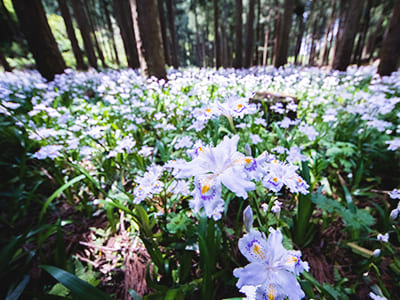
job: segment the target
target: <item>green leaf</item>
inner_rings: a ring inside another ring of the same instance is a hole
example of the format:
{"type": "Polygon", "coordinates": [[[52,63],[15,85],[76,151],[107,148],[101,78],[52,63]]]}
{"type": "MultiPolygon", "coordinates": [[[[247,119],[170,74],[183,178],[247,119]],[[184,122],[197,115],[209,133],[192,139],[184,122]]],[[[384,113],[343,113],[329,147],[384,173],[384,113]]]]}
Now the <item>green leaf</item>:
{"type": "Polygon", "coordinates": [[[28,283],[29,283],[30,277],[29,275],[25,275],[23,279],[18,284],[15,288],[11,287],[7,294],[6,299],[4,300],[18,300],[28,283]]]}
{"type": "Polygon", "coordinates": [[[76,296],[84,298],[86,300],[112,300],[112,298],[98,289],[94,287],[88,283],[80,279],[74,275],[70,273],[56,267],[47,265],[40,266],[58,281],[66,287],[71,290],[72,294],[76,295],[76,296]]]}
{"type": "Polygon", "coordinates": [[[129,289],[128,292],[133,299],[136,300],[142,300],[142,299],[133,289],[129,289]]]}
{"type": "Polygon", "coordinates": [[[86,177],[83,175],[79,175],[66,183],[63,185],[52,194],[47,200],[43,206],[39,216],[39,223],[41,222],[43,215],[45,212],[50,203],[57,197],[65,190],[77,182],[78,182],[86,177]]]}

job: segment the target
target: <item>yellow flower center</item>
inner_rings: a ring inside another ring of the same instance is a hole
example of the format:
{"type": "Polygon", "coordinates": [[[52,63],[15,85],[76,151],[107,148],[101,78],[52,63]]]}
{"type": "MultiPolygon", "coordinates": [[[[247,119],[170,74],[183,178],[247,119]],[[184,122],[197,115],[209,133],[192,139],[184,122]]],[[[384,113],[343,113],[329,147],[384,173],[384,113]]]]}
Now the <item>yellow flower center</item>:
{"type": "Polygon", "coordinates": [[[259,245],[258,244],[254,244],[253,249],[253,253],[262,259],[266,258],[265,257],[265,255],[263,251],[259,245]]]}
{"type": "Polygon", "coordinates": [[[246,158],[245,161],[246,164],[250,164],[253,160],[252,158],[246,158]]]}
{"type": "Polygon", "coordinates": [[[203,185],[201,191],[202,195],[203,194],[207,193],[210,189],[210,185],[206,184],[207,185],[203,185]]]}

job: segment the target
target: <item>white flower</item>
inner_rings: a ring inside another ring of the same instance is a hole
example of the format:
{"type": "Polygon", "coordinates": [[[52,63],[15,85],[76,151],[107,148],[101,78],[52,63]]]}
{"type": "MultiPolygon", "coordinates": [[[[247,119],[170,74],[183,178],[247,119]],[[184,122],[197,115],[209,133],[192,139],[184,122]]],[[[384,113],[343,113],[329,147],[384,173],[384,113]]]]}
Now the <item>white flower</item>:
{"type": "Polygon", "coordinates": [[[215,147],[206,146],[197,148],[197,154],[193,160],[185,164],[181,164],[174,166],[180,170],[175,177],[182,178],[195,177],[195,188],[193,192],[194,198],[191,202],[191,206],[196,213],[204,206],[208,217],[212,217],[216,208],[218,214],[223,209],[221,197],[221,183],[239,197],[247,198],[247,192],[255,189],[255,184],[249,180],[250,172],[257,169],[257,163],[255,159],[243,155],[236,150],[239,137],[240,136],[236,135],[231,138],[225,137],[223,141],[215,147]]]}
{"type": "Polygon", "coordinates": [[[384,242],[388,242],[389,238],[389,233],[387,233],[383,235],[380,233],[377,235],[377,240],[380,241],[384,242]]]}
{"type": "Polygon", "coordinates": [[[301,251],[289,251],[284,248],[282,244],[282,235],[279,229],[275,230],[271,227],[267,241],[263,234],[253,229],[239,240],[239,249],[250,263],[243,268],[238,268],[234,270],[234,276],[238,278],[237,286],[241,291],[245,292],[248,297],[252,295],[254,298],[249,299],[283,299],[287,297],[291,300],[295,300],[302,299],[305,295],[296,277],[302,272],[309,269],[308,263],[301,261],[301,251]],[[254,290],[250,288],[242,288],[248,286],[252,286],[256,289],[254,294],[254,290]]]}
{"type": "Polygon", "coordinates": [[[257,144],[261,142],[262,142],[262,140],[259,135],[255,134],[251,134],[250,132],[249,136],[253,144],[257,144]]]}
{"type": "Polygon", "coordinates": [[[53,159],[61,155],[60,150],[64,147],[60,145],[46,145],[48,146],[44,146],[33,155],[34,158],[41,159],[49,158],[53,159]]]}
{"type": "Polygon", "coordinates": [[[387,141],[384,143],[389,144],[388,150],[390,150],[394,151],[398,149],[399,147],[400,149],[400,138],[396,138],[390,141],[387,141]]]}

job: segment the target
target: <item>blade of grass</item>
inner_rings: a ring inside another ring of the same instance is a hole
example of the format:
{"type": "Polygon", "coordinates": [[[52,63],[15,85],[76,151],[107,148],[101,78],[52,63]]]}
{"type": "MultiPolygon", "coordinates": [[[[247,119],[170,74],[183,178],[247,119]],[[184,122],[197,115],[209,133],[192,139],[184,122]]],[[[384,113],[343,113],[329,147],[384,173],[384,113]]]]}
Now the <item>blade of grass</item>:
{"type": "Polygon", "coordinates": [[[76,177],[67,182],[54,192],[47,200],[43,206],[39,216],[39,223],[40,223],[45,212],[47,208],[53,200],[57,197],[65,190],[74,184],[85,178],[85,176],[84,175],[80,175],[76,177]]]}

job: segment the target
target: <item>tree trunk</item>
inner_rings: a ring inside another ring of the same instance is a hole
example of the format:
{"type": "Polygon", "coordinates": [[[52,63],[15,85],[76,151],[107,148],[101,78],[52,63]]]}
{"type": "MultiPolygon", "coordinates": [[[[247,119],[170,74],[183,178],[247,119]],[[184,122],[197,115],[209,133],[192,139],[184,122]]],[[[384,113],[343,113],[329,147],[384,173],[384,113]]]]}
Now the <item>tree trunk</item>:
{"type": "Polygon", "coordinates": [[[1,48],[0,49],[0,63],[3,67],[6,72],[11,72],[12,70],[12,69],[9,64],[1,48]]]}
{"type": "Polygon", "coordinates": [[[171,41],[171,58],[173,67],[176,69],[180,66],[178,64],[177,51],[177,43],[176,39],[175,22],[174,5],[172,1],[173,0],[168,0],[166,1],[167,7],[167,13],[169,30],[171,41]]]}
{"type": "Polygon", "coordinates": [[[353,63],[355,63],[359,66],[360,66],[362,57],[362,52],[363,48],[364,48],[366,35],[369,27],[370,19],[370,11],[372,7],[372,0],[368,0],[367,4],[363,17],[362,27],[360,33],[359,38],[357,42],[355,51],[354,56],[353,63]]]}
{"type": "Polygon", "coordinates": [[[214,44],[215,50],[215,57],[216,65],[215,63],[216,69],[219,69],[221,66],[221,53],[220,44],[219,25],[219,17],[218,0],[213,0],[214,14],[214,30],[215,40],[214,44]]]}
{"type": "Polygon", "coordinates": [[[260,22],[261,14],[261,0],[257,0],[257,18],[256,33],[255,48],[255,52],[254,65],[261,65],[260,59],[259,48],[258,46],[261,44],[261,20],[260,22]]]}
{"type": "Polygon", "coordinates": [[[13,0],[13,5],[19,21],[21,29],[25,36],[36,63],[37,68],[41,75],[48,80],[53,80],[55,75],[55,74],[62,74],[65,68],[65,63],[59,50],[56,42],[46,18],[46,14],[43,6],[40,0],[32,0],[28,1],[22,0],[13,0]]]}
{"type": "Polygon", "coordinates": [[[233,67],[237,69],[242,68],[243,64],[243,41],[242,32],[243,22],[242,18],[243,8],[242,0],[236,0],[235,9],[235,56],[234,63],[233,67]]]}
{"type": "Polygon", "coordinates": [[[262,65],[265,66],[267,65],[268,51],[268,46],[269,32],[269,28],[267,27],[265,31],[264,44],[263,54],[263,58],[262,65]]]}
{"type": "Polygon", "coordinates": [[[115,39],[115,35],[113,27],[111,20],[110,13],[107,4],[106,0],[102,0],[102,7],[105,14],[106,21],[107,23],[107,27],[110,34],[112,46],[115,58],[116,63],[119,67],[120,64],[120,61],[116,45],[115,39]]]}
{"type": "Polygon", "coordinates": [[[74,56],[76,60],[76,66],[78,70],[87,70],[87,67],[84,62],[82,52],[79,46],[75,33],[71,16],[67,5],[66,0],[58,0],[58,2],[59,8],[65,24],[68,37],[71,43],[72,48],[74,56]]]}
{"type": "Polygon", "coordinates": [[[339,48],[340,41],[343,30],[344,25],[346,16],[346,11],[347,13],[346,6],[346,0],[341,0],[339,3],[339,12],[338,19],[339,19],[337,31],[335,37],[335,46],[333,51],[332,60],[330,64],[331,65],[333,65],[333,62],[337,52],[339,48]]]}
{"type": "Polygon", "coordinates": [[[298,30],[296,40],[295,52],[294,63],[297,64],[298,62],[298,57],[300,53],[301,45],[303,37],[305,27],[304,18],[303,16],[305,8],[303,4],[299,3],[298,3],[295,9],[295,12],[297,20],[298,26],[298,30]]]}
{"type": "Polygon", "coordinates": [[[246,19],[246,35],[245,47],[244,68],[250,68],[252,64],[252,60],[254,44],[254,30],[253,30],[255,14],[255,0],[249,0],[249,8],[248,13],[246,19]]]}
{"type": "Polygon", "coordinates": [[[9,12],[5,6],[3,0],[0,0],[0,42],[10,42],[16,37],[17,33],[16,27],[17,27],[9,12]]]}
{"type": "Polygon", "coordinates": [[[143,76],[148,78],[149,77],[154,76],[160,79],[167,79],[167,76],[165,66],[165,59],[164,59],[160,28],[157,9],[155,0],[130,0],[131,2],[132,16],[139,59],[141,71],[143,76]]]}
{"type": "Polygon", "coordinates": [[[132,19],[131,8],[129,0],[114,0],[114,8],[116,17],[124,47],[127,60],[128,66],[133,69],[139,68],[139,60],[138,56],[133,22],[132,19]]]}
{"type": "Polygon", "coordinates": [[[197,55],[200,67],[204,67],[204,60],[201,42],[200,39],[199,27],[198,20],[197,11],[197,7],[196,0],[191,0],[193,1],[192,3],[194,10],[195,29],[196,41],[196,47],[197,55]]]}
{"type": "Polygon", "coordinates": [[[290,30],[292,26],[292,17],[294,9],[294,0],[284,0],[284,12],[279,23],[279,29],[277,39],[277,43],[276,47],[275,56],[274,66],[277,68],[286,64],[287,62],[289,43],[289,36],[290,30]]]}
{"type": "Polygon", "coordinates": [[[101,60],[103,69],[104,68],[107,68],[107,64],[106,66],[104,55],[102,50],[99,45],[98,40],[96,36],[96,28],[95,23],[94,23],[92,18],[90,9],[88,5],[88,0],[84,0],[83,2],[86,10],[86,14],[88,18],[89,22],[89,29],[92,34],[99,59],[101,60]]]}
{"type": "Polygon", "coordinates": [[[332,37],[333,33],[333,29],[335,21],[335,0],[332,0],[331,7],[332,10],[328,21],[326,32],[324,40],[324,45],[322,53],[322,65],[326,65],[328,62],[329,58],[329,54],[331,46],[332,37]]]}
{"type": "Polygon", "coordinates": [[[351,0],[350,7],[347,15],[337,51],[335,54],[333,65],[333,69],[345,71],[347,67],[350,63],[354,44],[354,40],[358,30],[364,0],[351,0]]]}
{"type": "MultiPolygon", "coordinates": [[[[311,18],[310,18],[312,26],[311,37],[311,43],[309,59],[308,63],[311,67],[315,65],[316,51],[316,41],[317,37],[318,21],[321,15],[318,11],[318,7],[313,6],[314,10],[310,12],[311,18]]],[[[318,3],[315,4],[318,5],[318,3]]]]}
{"type": "Polygon", "coordinates": [[[86,54],[88,58],[89,65],[94,68],[97,69],[97,58],[96,58],[94,50],[92,41],[90,35],[89,28],[89,24],[82,5],[80,1],[81,0],[72,0],[71,2],[73,10],[74,16],[78,24],[79,29],[81,33],[82,38],[86,54]]]}
{"type": "Polygon", "coordinates": [[[396,0],[393,10],[389,25],[385,34],[385,37],[383,41],[382,46],[380,53],[380,63],[378,67],[378,73],[382,76],[390,75],[393,72],[397,70],[399,64],[400,54],[400,0],[396,0]]]}
{"type": "Polygon", "coordinates": [[[172,65],[169,53],[169,49],[168,42],[165,17],[164,8],[164,0],[158,0],[157,7],[158,5],[158,11],[160,23],[162,40],[165,60],[167,65],[170,66],[172,65]]]}

